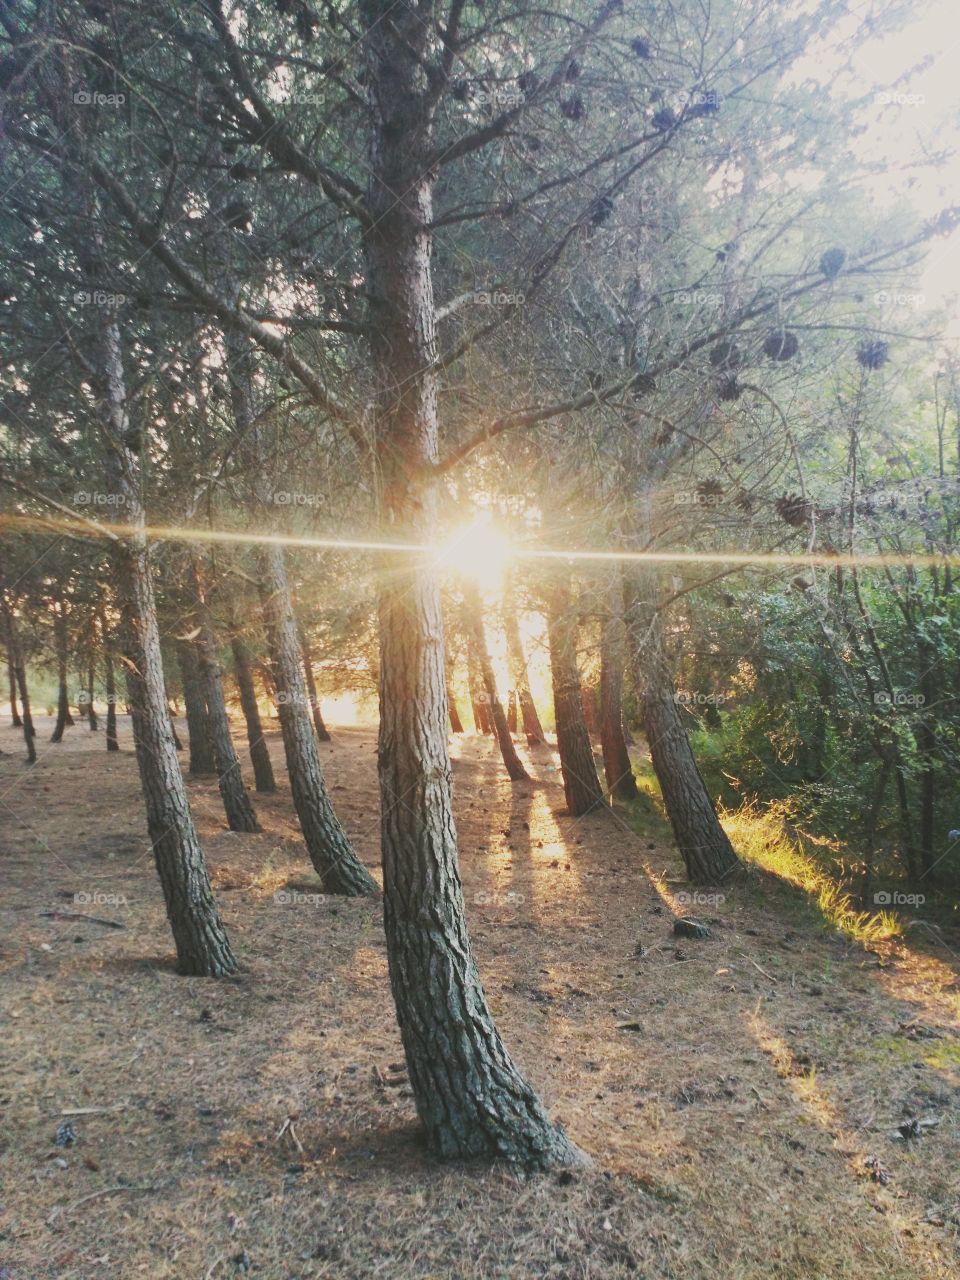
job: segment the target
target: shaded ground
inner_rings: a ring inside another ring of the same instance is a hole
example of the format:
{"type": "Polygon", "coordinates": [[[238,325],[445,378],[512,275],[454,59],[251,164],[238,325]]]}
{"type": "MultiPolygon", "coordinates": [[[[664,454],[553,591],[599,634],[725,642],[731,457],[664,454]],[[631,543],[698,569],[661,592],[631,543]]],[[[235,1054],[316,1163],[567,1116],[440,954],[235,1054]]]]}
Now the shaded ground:
{"type": "MultiPolygon", "coordinates": [[[[9,1280],[151,1277],[196,1280],[249,1273],[272,1280],[314,1277],[567,1277],[893,1278],[954,1276],[960,1252],[960,1066],[958,958],[948,947],[867,951],[813,925],[792,897],[749,884],[690,910],[712,921],[712,941],[686,941],[671,936],[681,865],[662,840],[637,836],[612,814],[567,819],[553,755],[545,750],[534,759],[535,782],[510,786],[486,742],[466,738],[457,746],[456,789],[469,920],[486,989],[508,1044],[556,1116],[596,1161],[593,1171],[521,1183],[509,1170],[436,1165],[421,1149],[388,988],[379,904],[314,897],[317,885],[299,843],[288,790],[255,800],[265,833],[246,837],[225,831],[215,781],[188,784],[219,898],[243,972],[232,982],[179,978],[146,840],[132,755],[106,756],[101,736],[78,725],[57,748],[40,722],[40,763],[27,772],[16,732],[1,730],[0,784],[2,1042],[0,1046],[0,1275],[9,1280]],[[42,911],[78,912],[121,922],[126,928],[41,916],[42,911]],[[57,1147],[54,1134],[68,1120],[77,1140],[57,1147]],[[920,1138],[900,1138],[898,1125],[919,1120],[920,1138]]],[[[340,730],[321,753],[340,815],[363,859],[379,873],[374,730],[340,730]]]]}

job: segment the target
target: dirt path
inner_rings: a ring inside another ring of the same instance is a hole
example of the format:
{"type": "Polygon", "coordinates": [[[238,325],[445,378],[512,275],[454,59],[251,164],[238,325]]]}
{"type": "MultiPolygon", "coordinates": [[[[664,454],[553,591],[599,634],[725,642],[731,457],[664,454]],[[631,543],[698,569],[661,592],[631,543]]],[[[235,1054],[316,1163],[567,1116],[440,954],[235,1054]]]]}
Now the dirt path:
{"type": "MultiPolygon", "coordinates": [[[[162,902],[145,837],[132,755],[106,757],[100,735],[77,726],[56,749],[40,723],[41,762],[26,772],[15,731],[0,730],[0,969],[3,1035],[0,1047],[0,1275],[6,1280],[151,1277],[192,1280],[250,1273],[271,1280],[316,1277],[571,1278],[952,1277],[960,1257],[960,1057],[957,961],[949,950],[872,953],[819,930],[791,898],[748,885],[695,910],[713,921],[710,942],[672,937],[680,864],[670,849],[628,831],[614,814],[569,820],[550,751],[533,757],[534,782],[510,786],[488,741],[460,741],[455,776],[468,915],[484,982],[505,1038],[557,1117],[596,1161],[591,1173],[520,1182],[509,1171],[437,1166],[421,1150],[387,983],[379,904],[320,897],[298,839],[288,791],[256,799],[264,833],[241,837],[224,830],[215,782],[190,783],[191,799],[243,974],[225,983],[175,977],[162,902]],[[124,929],[40,914],[69,911],[119,921],[124,929]],[[903,1140],[896,1127],[912,1118],[938,1122],[903,1140]],[[69,1120],[77,1140],[59,1148],[54,1135],[69,1120]]],[[[374,730],[339,730],[322,754],[336,804],[361,856],[379,876],[374,730]]]]}

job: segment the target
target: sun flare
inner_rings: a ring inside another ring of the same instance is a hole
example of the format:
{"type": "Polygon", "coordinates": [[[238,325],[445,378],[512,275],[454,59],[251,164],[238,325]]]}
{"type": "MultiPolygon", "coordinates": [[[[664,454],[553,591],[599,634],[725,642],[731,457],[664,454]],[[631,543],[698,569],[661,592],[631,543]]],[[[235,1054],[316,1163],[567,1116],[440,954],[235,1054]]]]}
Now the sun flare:
{"type": "Polygon", "coordinates": [[[480,513],[466,524],[456,529],[440,547],[437,554],[438,565],[445,570],[468,578],[484,589],[492,590],[500,585],[506,571],[515,558],[515,550],[510,540],[494,523],[489,513],[480,513]]]}

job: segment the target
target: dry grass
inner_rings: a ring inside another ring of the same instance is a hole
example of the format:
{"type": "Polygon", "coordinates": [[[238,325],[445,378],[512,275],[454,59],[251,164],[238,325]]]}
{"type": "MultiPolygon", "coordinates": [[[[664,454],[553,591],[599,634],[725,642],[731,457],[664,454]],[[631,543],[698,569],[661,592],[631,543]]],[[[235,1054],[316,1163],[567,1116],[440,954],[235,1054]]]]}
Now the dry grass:
{"type": "MultiPolygon", "coordinates": [[[[239,837],[224,830],[215,785],[190,782],[191,796],[242,972],[235,981],[215,982],[175,977],[161,899],[144,837],[132,756],[107,757],[97,737],[78,727],[27,773],[13,731],[0,730],[0,777],[4,894],[0,939],[2,981],[0,1263],[14,1280],[151,1277],[187,1280],[250,1274],[266,1279],[464,1277],[468,1280],[622,1277],[752,1280],[901,1280],[955,1276],[960,1235],[960,1056],[956,940],[925,950],[802,926],[777,897],[748,884],[710,907],[714,940],[676,944],[671,927],[680,863],[667,845],[629,833],[614,814],[568,819],[550,752],[535,754],[533,783],[510,786],[486,742],[463,741],[455,768],[466,899],[482,975],[504,1036],[558,1118],[596,1161],[588,1174],[520,1182],[508,1169],[438,1165],[422,1150],[389,997],[379,904],[367,901],[276,902],[279,887],[314,893],[286,791],[257,801],[264,833],[239,837]],[[125,930],[40,916],[56,907],[120,919],[125,930]],[[58,1149],[53,1136],[66,1108],[112,1108],[72,1117],[77,1143],[58,1149]],[[918,1140],[900,1140],[896,1126],[908,1118],[938,1119],[918,1140]],[[123,895],[125,904],[72,906],[75,892],[123,895]],[[882,1185],[869,1158],[890,1172],[882,1185]]],[[[363,858],[378,870],[374,731],[341,730],[323,754],[336,805],[363,858]]]]}

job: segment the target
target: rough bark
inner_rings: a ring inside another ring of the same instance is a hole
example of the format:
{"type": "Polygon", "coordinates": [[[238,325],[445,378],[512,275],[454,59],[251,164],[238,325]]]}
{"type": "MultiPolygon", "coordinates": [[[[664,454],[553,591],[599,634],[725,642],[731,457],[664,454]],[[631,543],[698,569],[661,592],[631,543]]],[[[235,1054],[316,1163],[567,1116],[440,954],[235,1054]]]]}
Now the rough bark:
{"type": "MultiPolygon", "coordinates": [[[[390,979],[417,1109],[432,1147],[446,1157],[497,1156],[534,1168],[577,1162],[578,1153],[562,1132],[552,1126],[537,1096],[506,1053],[483,993],[467,934],[452,807],[441,593],[430,559],[386,553],[379,564],[380,694],[379,768],[384,877],[384,911],[390,979]]],[[[376,402],[375,430],[382,519],[398,539],[431,546],[438,539],[437,494],[427,474],[438,453],[435,314],[431,269],[432,167],[430,163],[432,97],[423,80],[426,29],[415,9],[398,9],[388,0],[362,0],[372,132],[365,257],[376,402]]]]}
{"type": "Polygon", "coordinates": [[[500,700],[483,624],[482,603],[479,591],[473,584],[467,583],[464,587],[464,621],[472,641],[486,697],[486,705],[507,773],[512,781],[529,780],[529,776],[518,756],[509,730],[503,706],[500,700]]]}
{"type": "Polygon", "coordinates": [[[628,604],[626,616],[631,663],[647,741],[669,819],[690,880],[696,883],[720,884],[743,868],[722,826],[690,746],[665,651],[661,617],[656,608],[656,576],[637,573],[628,577],[628,604]]]}
{"type": "Polygon", "coordinates": [[[331,736],[323,720],[315,678],[311,650],[301,627],[299,628],[301,639],[301,651],[307,689],[313,722],[317,737],[320,742],[331,741],[331,736]]]}
{"type": "Polygon", "coordinates": [[[307,711],[307,699],[297,629],[292,607],[282,548],[271,544],[259,549],[260,586],[280,723],[292,796],[310,858],[326,892],[353,896],[377,893],[376,883],[356,856],[336,816],[324,782],[314,728],[307,711]]]}
{"type": "Polygon", "coordinates": [[[100,318],[101,416],[106,447],[108,485],[119,496],[118,517],[130,526],[126,538],[113,544],[116,588],[121,619],[121,639],[126,659],[125,670],[141,785],[145,801],[148,831],[177,951],[178,968],[182,973],[199,976],[219,976],[234,972],[237,966],[211,890],[207,869],[191,815],[168,716],[149,554],[138,482],[138,461],[126,444],[129,429],[119,327],[115,316],[100,318]]]}
{"type": "Polygon", "coordinates": [[[246,726],[249,751],[254,771],[255,787],[258,793],[275,793],[276,785],[270,755],[264,735],[252,670],[249,651],[243,637],[235,632],[231,638],[231,648],[234,660],[234,670],[246,726]]]}
{"type": "Polygon", "coordinates": [[[251,833],[259,830],[255,813],[244,783],[240,763],[232,738],[223,685],[223,672],[211,616],[197,562],[191,565],[191,581],[199,633],[196,640],[199,678],[203,700],[207,708],[207,719],[220,793],[229,827],[232,831],[251,833]]]}
{"type": "Polygon", "coordinates": [[[549,593],[547,612],[548,632],[557,739],[565,797],[570,815],[579,816],[605,803],[584,718],[580,679],[576,657],[576,617],[568,580],[558,580],[549,593]]]}
{"type": "Polygon", "coordinates": [[[612,577],[607,599],[607,609],[602,620],[600,666],[601,744],[606,784],[611,795],[620,800],[629,800],[637,796],[637,787],[623,727],[622,703],[627,639],[623,613],[623,590],[622,577],[618,569],[612,577]]]}
{"type": "Polygon", "coordinates": [[[203,693],[197,648],[194,640],[177,639],[176,650],[181,677],[186,715],[189,747],[189,772],[191,776],[205,776],[215,774],[216,770],[208,712],[203,693]]]}
{"type": "Polygon", "coordinates": [[[533,745],[545,743],[546,737],[529,688],[529,679],[527,662],[523,647],[516,609],[509,602],[503,613],[507,645],[508,659],[513,674],[520,710],[522,727],[529,745],[533,745]]]}

